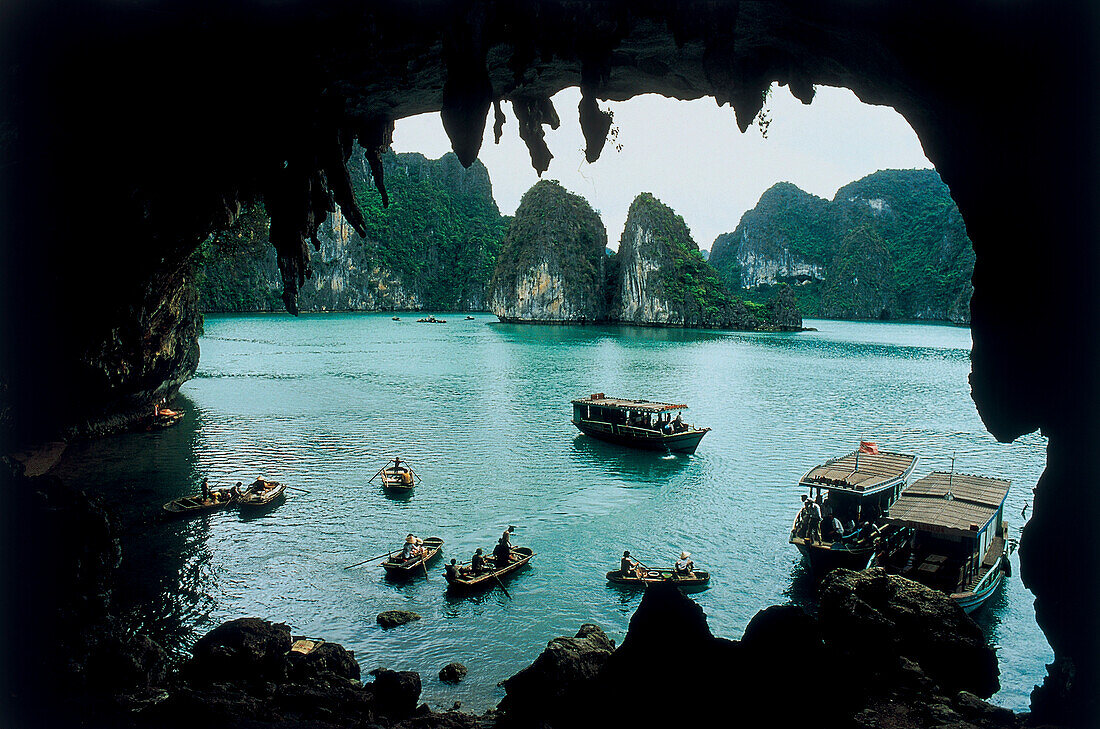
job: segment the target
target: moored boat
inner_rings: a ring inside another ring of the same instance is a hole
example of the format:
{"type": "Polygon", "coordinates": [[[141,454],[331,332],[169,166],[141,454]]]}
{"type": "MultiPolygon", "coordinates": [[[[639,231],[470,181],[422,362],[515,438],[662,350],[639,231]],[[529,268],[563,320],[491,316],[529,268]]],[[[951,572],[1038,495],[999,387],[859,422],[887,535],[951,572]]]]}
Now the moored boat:
{"type": "Polygon", "coordinates": [[[525,547],[512,547],[509,563],[502,567],[495,567],[473,575],[471,565],[467,563],[457,565],[456,575],[449,572],[444,573],[450,589],[461,590],[472,590],[486,588],[496,585],[501,576],[511,573],[526,565],[535,554],[532,549],[525,547]]]}
{"type": "Polygon", "coordinates": [[[977,610],[993,595],[1010,571],[1007,542],[1007,525],[1003,518],[1004,505],[1011,481],[970,474],[934,472],[911,484],[890,508],[884,521],[902,530],[906,537],[904,548],[878,557],[878,563],[890,572],[904,576],[946,593],[967,613],[977,610]]]}
{"type": "Polygon", "coordinates": [[[149,419],[146,424],[146,430],[157,430],[167,428],[177,424],[183,419],[184,413],[180,411],[176,411],[165,409],[161,409],[157,414],[149,419]]]}
{"type": "Polygon", "coordinates": [[[654,583],[671,583],[683,589],[698,587],[705,587],[709,585],[710,573],[706,571],[694,570],[691,575],[678,575],[671,569],[660,569],[658,570],[644,570],[641,576],[633,574],[624,575],[621,570],[614,570],[606,573],[607,581],[616,584],[642,587],[654,583]]]}
{"type": "Polygon", "coordinates": [[[693,454],[701,441],[710,428],[699,428],[683,422],[680,414],[688,405],[607,397],[602,393],[596,393],[584,399],[573,400],[573,423],[583,434],[611,443],[647,450],[693,454]]]}
{"type": "Polygon", "coordinates": [[[166,503],[162,506],[163,510],[171,515],[178,515],[193,514],[220,509],[232,504],[236,499],[234,491],[229,488],[210,489],[210,499],[203,499],[201,495],[182,497],[166,503]]]}
{"type": "Polygon", "coordinates": [[[395,458],[379,470],[370,481],[377,477],[381,477],[383,488],[395,492],[411,492],[420,480],[419,476],[403,461],[399,458],[395,458]]]}
{"type": "Polygon", "coordinates": [[[896,549],[902,541],[898,529],[885,527],[881,522],[882,515],[899,496],[917,462],[917,455],[880,451],[875,443],[862,442],[857,451],[815,467],[803,476],[798,485],[808,490],[807,499],[817,504],[821,512],[820,534],[811,528],[802,510],[795,518],[789,539],[809,562],[814,573],[821,573],[837,567],[859,570],[866,568],[880,551],[896,549]],[[829,528],[834,516],[842,526],[840,530],[829,528]]]}
{"type": "Polygon", "coordinates": [[[425,574],[426,565],[438,556],[441,550],[444,540],[438,537],[428,537],[423,540],[422,546],[423,550],[422,554],[407,560],[401,559],[401,549],[396,550],[381,564],[388,577],[410,577],[425,574]]]}
{"type": "Polygon", "coordinates": [[[236,501],[242,510],[253,510],[269,506],[276,503],[285,497],[286,485],[280,482],[270,481],[259,477],[255,482],[244,488],[237,486],[233,489],[236,496],[236,501]]]}

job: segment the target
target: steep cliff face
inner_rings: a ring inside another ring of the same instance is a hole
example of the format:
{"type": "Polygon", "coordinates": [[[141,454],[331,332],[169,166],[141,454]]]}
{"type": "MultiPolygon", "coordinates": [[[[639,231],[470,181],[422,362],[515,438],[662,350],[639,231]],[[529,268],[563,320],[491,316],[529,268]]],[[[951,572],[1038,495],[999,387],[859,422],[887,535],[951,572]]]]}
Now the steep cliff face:
{"type": "Polygon", "coordinates": [[[869,295],[867,290],[844,292],[843,287],[857,280],[850,266],[842,271],[833,267],[837,261],[853,262],[840,250],[850,233],[866,227],[883,242],[880,249],[889,255],[890,265],[881,267],[878,283],[894,291],[884,309],[869,318],[878,318],[884,310],[889,318],[947,320],[959,323],[968,322],[974,255],[963,221],[947,189],[934,170],[882,170],[839,189],[832,202],[815,197],[788,183],[779,183],[764,193],[756,207],[744,215],[735,232],[716,238],[711,261],[729,285],[758,290],[748,296],[758,300],[778,282],[794,284],[797,298],[806,315],[853,319],[852,311],[870,311],[852,303],[869,295]]]}
{"type": "MultiPolygon", "coordinates": [[[[311,276],[299,288],[299,308],[304,311],[354,311],[439,309],[478,310],[486,309],[486,286],[502,239],[505,225],[493,198],[488,171],[480,162],[464,169],[452,153],[434,161],[411,153],[384,155],[382,159],[389,190],[400,194],[389,207],[383,207],[368,165],[362,156],[349,168],[352,187],[364,215],[366,238],[360,236],[339,209],[329,215],[316,232],[319,247],[310,257],[311,276]]],[[[282,311],[282,279],[274,249],[268,243],[270,220],[260,205],[246,212],[234,227],[209,241],[200,252],[200,307],[205,311],[282,311]]]]}
{"type": "Polygon", "coordinates": [[[737,300],[732,296],[715,271],[703,258],[683,219],[651,194],[644,192],[635,198],[628,213],[615,263],[617,271],[611,286],[612,318],[620,322],[640,325],[700,328],[771,329],[801,329],[801,317],[796,308],[792,311],[781,305],[783,325],[778,324],[766,307],[737,300]]]}
{"type": "Polygon", "coordinates": [[[834,240],[835,216],[828,201],[805,192],[791,183],[781,181],[764,192],[755,208],[745,213],[734,233],[721,234],[714,242],[710,262],[722,275],[730,287],[752,288],[758,285],[823,279],[825,275],[825,252],[834,240]]]}
{"type": "Polygon", "coordinates": [[[593,322],[607,320],[605,282],[607,257],[605,253],[607,240],[606,231],[599,217],[583,197],[567,192],[557,181],[544,180],[537,183],[524,194],[505,239],[490,286],[490,310],[503,321],[546,322],[593,322]]]}

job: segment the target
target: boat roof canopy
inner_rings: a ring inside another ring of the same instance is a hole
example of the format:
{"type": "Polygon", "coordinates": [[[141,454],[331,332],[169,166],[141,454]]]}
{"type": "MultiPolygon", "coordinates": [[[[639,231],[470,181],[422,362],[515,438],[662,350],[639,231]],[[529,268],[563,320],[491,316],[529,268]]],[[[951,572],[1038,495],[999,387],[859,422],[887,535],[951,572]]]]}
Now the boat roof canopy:
{"type": "Polygon", "coordinates": [[[1010,481],[969,474],[934,472],[909,486],[889,509],[886,518],[889,523],[912,527],[919,530],[943,533],[956,533],[977,534],[985,530],[1002,507],[1010,487],[1010,481]]]}
{"type": "Polygon", "coordinates": [[[572,403],[576,405],[586,405],[639,412],[659,413],[670,411],[684,410],[688,409],[688,405],[666,403],[643,400],[635,400],[605,397],[601,392],[582,399],[573,400],[572,403]]]}
{"type": "Polygon", "coordinates": [[[857,464],[857,451],[833,460],[814,468],[802,478],[799,485],[810,487],[864,494],[869,494],[895,486],[899,480],[905,480],[913,470],[917,459],[916,455],[881,451],[875,454],[858,453],[858,468],[857,464]]]}

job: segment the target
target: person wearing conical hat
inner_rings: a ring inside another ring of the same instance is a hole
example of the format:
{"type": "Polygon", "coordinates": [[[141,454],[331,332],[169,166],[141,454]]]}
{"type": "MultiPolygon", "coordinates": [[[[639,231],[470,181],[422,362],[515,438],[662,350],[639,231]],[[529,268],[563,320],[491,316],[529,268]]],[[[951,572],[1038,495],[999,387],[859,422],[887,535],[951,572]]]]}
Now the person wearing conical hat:
{"type": "Polygon", "coordinates": [[[680,554],[680,559],[675,563],[674,570],[674,575],[682,577],[690,577],[694,576],[694,562],[690,559],[691,553],[683,550],[680,554]]]}
{"type": "Polygon", "coordinates": [[[402,550],[402,560],[408,560],[413,559],[418,553],[419,549],[416,535],[409,533],[405,539],[405,543],[402,550]]]}

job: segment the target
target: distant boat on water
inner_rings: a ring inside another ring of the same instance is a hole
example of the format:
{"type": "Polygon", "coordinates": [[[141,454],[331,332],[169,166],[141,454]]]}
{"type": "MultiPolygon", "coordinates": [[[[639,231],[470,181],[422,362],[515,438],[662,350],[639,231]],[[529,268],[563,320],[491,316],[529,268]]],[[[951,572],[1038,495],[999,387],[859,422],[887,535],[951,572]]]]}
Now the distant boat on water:
{"type": "Polygon", "coordinates": [[[608,398],[601,392],[584,399],[573,400],[573,423],[584,434],[610,443],[648,450],[692,454],[710,428],[699,428],[683,422],[680,415],[682,411],[688,409],[688,405],[639,400],[608,398]]]}
{"type": "Polygon", "coordinates": [[[898,529],[885,529],[877,522],[900,495],[917,462],[917,455],[880,451],[875,443],[862,442],[859,450],[814,467],[801,478],[799,485],[808,490],[808,499],[818,504],[823,518],[819,526],[821,533],[815,530],[811,533],[802,510],[795,518],[789,540],[808,560],[813,571],[820,573],[838,567],[859,570],[866,568],[878,552],[890,546],[896,546],[898,529]],[[838,532],[827,526],[834,516],[847,527],[838,532]]]}
{"type": "Polygon", "coordinates": [[[891,554],[881,554],[878,561],[887,571],[907,577],[947,594],[968,613],[978,610],[994,593],[1010,571],[1007,525],[1002,517],[1011,481],[967,474],[933,472],[909,486],[890,508],[884,521],[902,530],[906,538],[905,547],[891,554]]]}
{"type": "Polygon", "coordinates": [[[438,319],[432,315],[417,320],[418,323],[439,323],[437,324],[447,323],[447,319],[438,319]]]}

